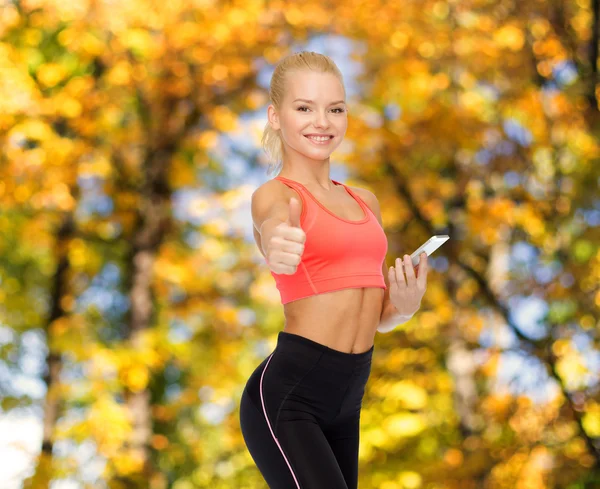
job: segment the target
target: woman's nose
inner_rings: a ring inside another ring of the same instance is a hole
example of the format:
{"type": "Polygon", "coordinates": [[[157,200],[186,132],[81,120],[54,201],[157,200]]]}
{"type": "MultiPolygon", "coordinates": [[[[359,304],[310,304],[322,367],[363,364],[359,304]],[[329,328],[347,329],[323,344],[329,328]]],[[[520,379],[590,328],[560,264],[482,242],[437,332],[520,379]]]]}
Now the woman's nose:
{"type": "Polygon", "coordinates": [[[324,113],[317,112],[316,121],[317,124],[323,127],[323,126],[326,127],[329,125],[329,121],[327,115],[324,113]]]}

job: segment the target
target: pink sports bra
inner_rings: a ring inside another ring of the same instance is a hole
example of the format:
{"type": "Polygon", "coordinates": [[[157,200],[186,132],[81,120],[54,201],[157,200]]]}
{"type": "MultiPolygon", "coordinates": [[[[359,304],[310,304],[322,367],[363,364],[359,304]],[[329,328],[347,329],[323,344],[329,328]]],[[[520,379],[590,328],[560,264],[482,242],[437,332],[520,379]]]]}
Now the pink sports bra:
{"type": "Polygon", "coordinates": [[[376,217],[362,199],[355,194],[350,188],[339,182],[332,180],[335,185],[343,185],[346,190],[360,205],[365,215],[361,220],[352,221],[336,216],[326,208],[300,183],[280,176],[274,177],[297,191],[303,203],[300,224],[306,235],[305,249],[295,274],[291,275],[271,273],[281,296],[282,304],[315,295],[348,288],[374,287],[387,288],[382,272],[382,267],[388,248],[387,238],[376,217]]]}

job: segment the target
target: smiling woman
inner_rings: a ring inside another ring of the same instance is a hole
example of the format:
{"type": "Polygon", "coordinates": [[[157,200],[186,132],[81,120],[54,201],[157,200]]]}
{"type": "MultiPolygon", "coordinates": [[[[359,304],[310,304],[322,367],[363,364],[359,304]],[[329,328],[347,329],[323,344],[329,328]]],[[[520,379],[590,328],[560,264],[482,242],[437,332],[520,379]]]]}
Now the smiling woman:
{"type": "Polygon", "coordinates": [[[318,53],[302,52],[285,57],[275,68],[270,89],[271,103],[267,109],[268,121],[262,141],[266,152],[273,157],[281,170],[278,176],[260,186],[252,195],[252,213],[257,244],[265,258],[280,294],[285,316],[284,330],[278,333],[276,349],[255,368],[245,386],[240,405],[241,430],[251,455],[271,488],[357,489],[358,478],[359,419],[365,387],[370,374],[375,334],[380,323],[387,290],[385,267],[387,240],[382,225],[377,198],[368,190],[347,186],[330,178],[330,155],[343,141],[348,123],[342,75],[331,59],[318,53]]]}

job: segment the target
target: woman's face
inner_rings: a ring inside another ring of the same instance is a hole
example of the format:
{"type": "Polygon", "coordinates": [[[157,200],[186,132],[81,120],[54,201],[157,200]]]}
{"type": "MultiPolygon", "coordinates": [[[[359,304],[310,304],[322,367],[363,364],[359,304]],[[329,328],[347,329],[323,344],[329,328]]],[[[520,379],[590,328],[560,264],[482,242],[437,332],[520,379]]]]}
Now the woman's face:
{"type": "Polygon", "coordinates": [[[288,73],[286,81],[286,92],[279,113],[276,113],[272,103],[268,109],[268,114],[272,127],[276,130],[280,129],[282,138],[287,151],[292,150],[312,159],[321,160],[327,159],[336,148],[341,144],[347,128],[347,112],[343,87],[336,76],[328,73],[319,73],[307,70],[288,73]],[[323,143],[307,138],[311,134],[334,136],[323,143]]]}

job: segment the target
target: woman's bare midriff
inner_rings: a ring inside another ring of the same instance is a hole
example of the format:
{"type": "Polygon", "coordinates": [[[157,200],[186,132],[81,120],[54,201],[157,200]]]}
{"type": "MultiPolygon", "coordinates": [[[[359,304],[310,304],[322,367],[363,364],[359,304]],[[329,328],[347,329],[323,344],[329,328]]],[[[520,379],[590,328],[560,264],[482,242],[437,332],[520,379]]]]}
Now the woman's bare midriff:
{"type": "Polygon", "coordinates": [[[359,353],[369,350],[373,344],[381,313],[381,308],[384,292],[383,288],[367,287],[369,288],[354,288],[324,293],[291,302],[284,305],[285,321],[284,331],[303,336],[333,349],[349,353],[359,353]]]}
{"type": "MultiPolygon", "coordinates": [[[[284,305],[285,322],[284,331],[303,336],[333,349],[349,353],[359,353],[369,350],[374,342],[374,338],[379,323],[385,290],[383,288],[367,287],[365,288],[351,288],[319,294],[291,302],[284,305]]],[[[337,215],[350,220],[359,220],[365,215],[359,204],[340,186],[335,186],[328,192],[313,186],[309,190],[320,202],[337,215]]],[[[301,201],[297,192],[276,180],[288,201],[292,196],[301,201]]],[[[261,245],[261,236],[255,228],[254,235],[258,248],[264,256],[261,245]]]]}

